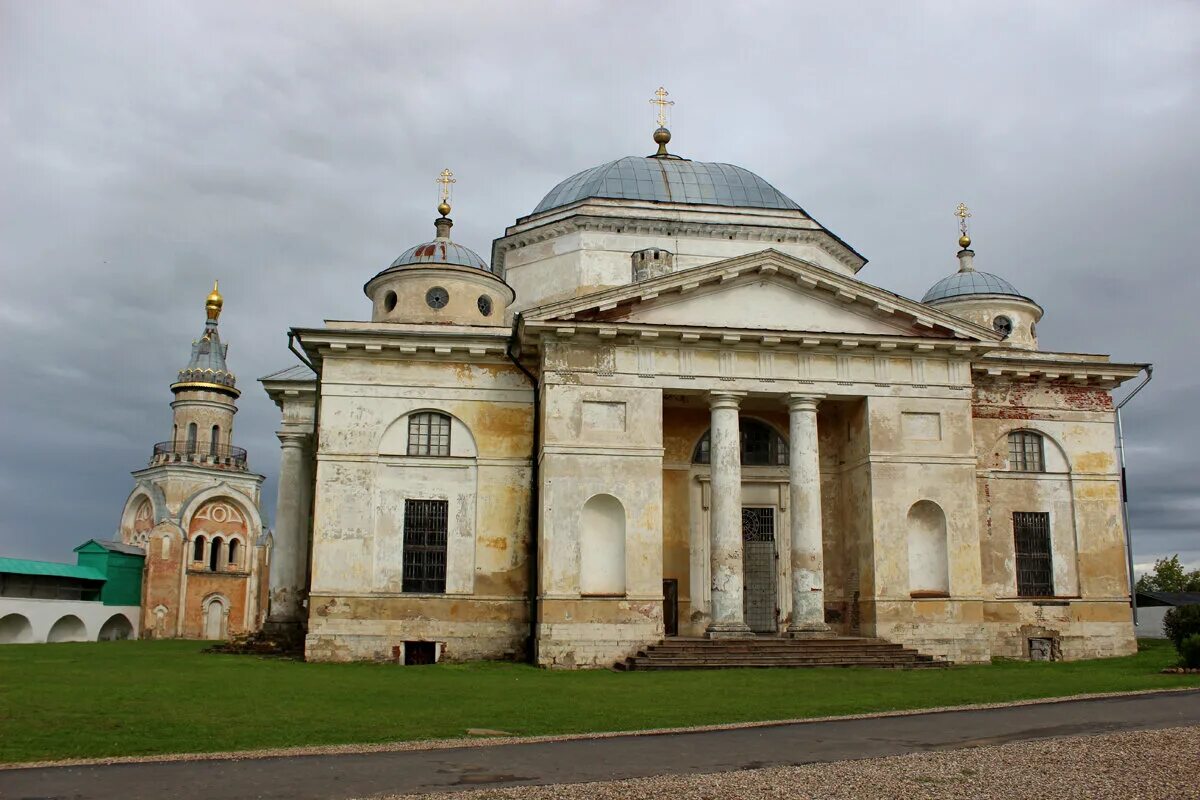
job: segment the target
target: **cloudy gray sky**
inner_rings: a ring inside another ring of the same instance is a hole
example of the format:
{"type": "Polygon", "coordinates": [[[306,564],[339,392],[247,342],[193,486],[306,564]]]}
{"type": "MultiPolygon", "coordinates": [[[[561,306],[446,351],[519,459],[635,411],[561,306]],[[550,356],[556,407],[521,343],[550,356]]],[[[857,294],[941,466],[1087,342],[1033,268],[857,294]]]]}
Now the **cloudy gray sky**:
{"type": "Polygon", "coordinates": [[[1156,363],[1155,381],[1127,409],[1128,458],[1137,561],[1175,552],[1200,567],[1200,381],[1195,347],[1200,194],[1200,6],[1194,2],[919,3],[605,2],[38,2],[0,2],[0,555],[69,560],[71,547],[89,537],[112,535],[135,470],[171,429],[168,386],[203,324],[203,299],[216,276],[227,299],[221,326],[244,393],[234,435],[266,482],[272,511],[278,458],[275,410],[253,379],[291,363],[286,328],[370,314],[361,285],[408,246],[430,237],[439,168],[456,171],[455,238],[481,252],[561,178],[605,160],[652,151],[650,92],[665,83],[675,101],[672,150],[688,157],[737,163],[764,176],[872,260],[859,277],[913,298],[955,267],[955,203],[971,204],[977,265],[1011,280],[1048,310],[1039,330],[1043,347],[1156,363]]]}

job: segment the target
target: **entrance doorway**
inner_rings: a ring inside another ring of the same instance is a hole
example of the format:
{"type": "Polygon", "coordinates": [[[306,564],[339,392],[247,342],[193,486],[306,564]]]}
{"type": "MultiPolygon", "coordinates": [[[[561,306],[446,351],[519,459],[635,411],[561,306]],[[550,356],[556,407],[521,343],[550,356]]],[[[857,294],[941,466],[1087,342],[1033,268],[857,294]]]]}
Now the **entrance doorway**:
{"type": "Polygon", "coordinates": [[[753,632],[759,634],[773,634],[777,632],[777,586],[776,515],[774,507],[748,506],[742,508],[743,558],[743,619],[753,632]]]}
{"type": "Polygon", "coordinates": [[[664,636],[678,636],[678,579],[663,579],[664,605],[664,636]]]}

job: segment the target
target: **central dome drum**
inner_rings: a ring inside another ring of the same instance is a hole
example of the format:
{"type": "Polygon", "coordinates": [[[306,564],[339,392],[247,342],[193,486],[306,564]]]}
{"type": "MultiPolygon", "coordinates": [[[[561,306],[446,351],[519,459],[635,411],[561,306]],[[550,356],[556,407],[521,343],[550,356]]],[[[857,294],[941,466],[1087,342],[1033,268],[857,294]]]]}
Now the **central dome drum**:
{"type": "Polygon", "coordinates": [[[604,198],[769,209],[801,210],[800,206],[759,176],[743,168],[725,163],[693,161],[673,156],[629,156],[582,171],[562,181],[543,198],[532,213],[536,214],[589,198],[604,198]]]}

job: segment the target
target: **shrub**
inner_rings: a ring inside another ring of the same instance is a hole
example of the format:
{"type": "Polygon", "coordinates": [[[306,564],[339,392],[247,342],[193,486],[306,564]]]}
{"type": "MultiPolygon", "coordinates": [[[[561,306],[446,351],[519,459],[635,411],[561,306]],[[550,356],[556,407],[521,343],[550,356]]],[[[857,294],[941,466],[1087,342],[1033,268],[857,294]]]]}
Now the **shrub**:
{"type": "Polygon", "coordinates": [[[1178,649],[1182,660],[1182,666],[1187,668],[1200,669],[1200,634],[1193,634],[1182,641],[1178,649]]]}
{"type": "Polygon", "coordinates": [[[1173,643],[1177,651],[1181,651],[1182,642],[1190,636],[1200,634],[1200,605],[1172,607],[1164,616],[1163,629],[1165,634],[1173,643]]]}

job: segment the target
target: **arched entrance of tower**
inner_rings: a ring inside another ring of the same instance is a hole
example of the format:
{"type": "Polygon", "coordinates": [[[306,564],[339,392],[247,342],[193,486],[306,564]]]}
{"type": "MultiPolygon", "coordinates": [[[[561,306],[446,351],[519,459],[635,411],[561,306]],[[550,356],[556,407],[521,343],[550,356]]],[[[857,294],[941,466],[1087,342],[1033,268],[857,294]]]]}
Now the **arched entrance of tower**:
{"type": "Polygon", "coordinates": [[[229,602],[226,598],[219,595],[207,597],[201,604],[202,618],[202,638],[209,640],[218,640],[228,638],[228,628],[229,602]]]}

